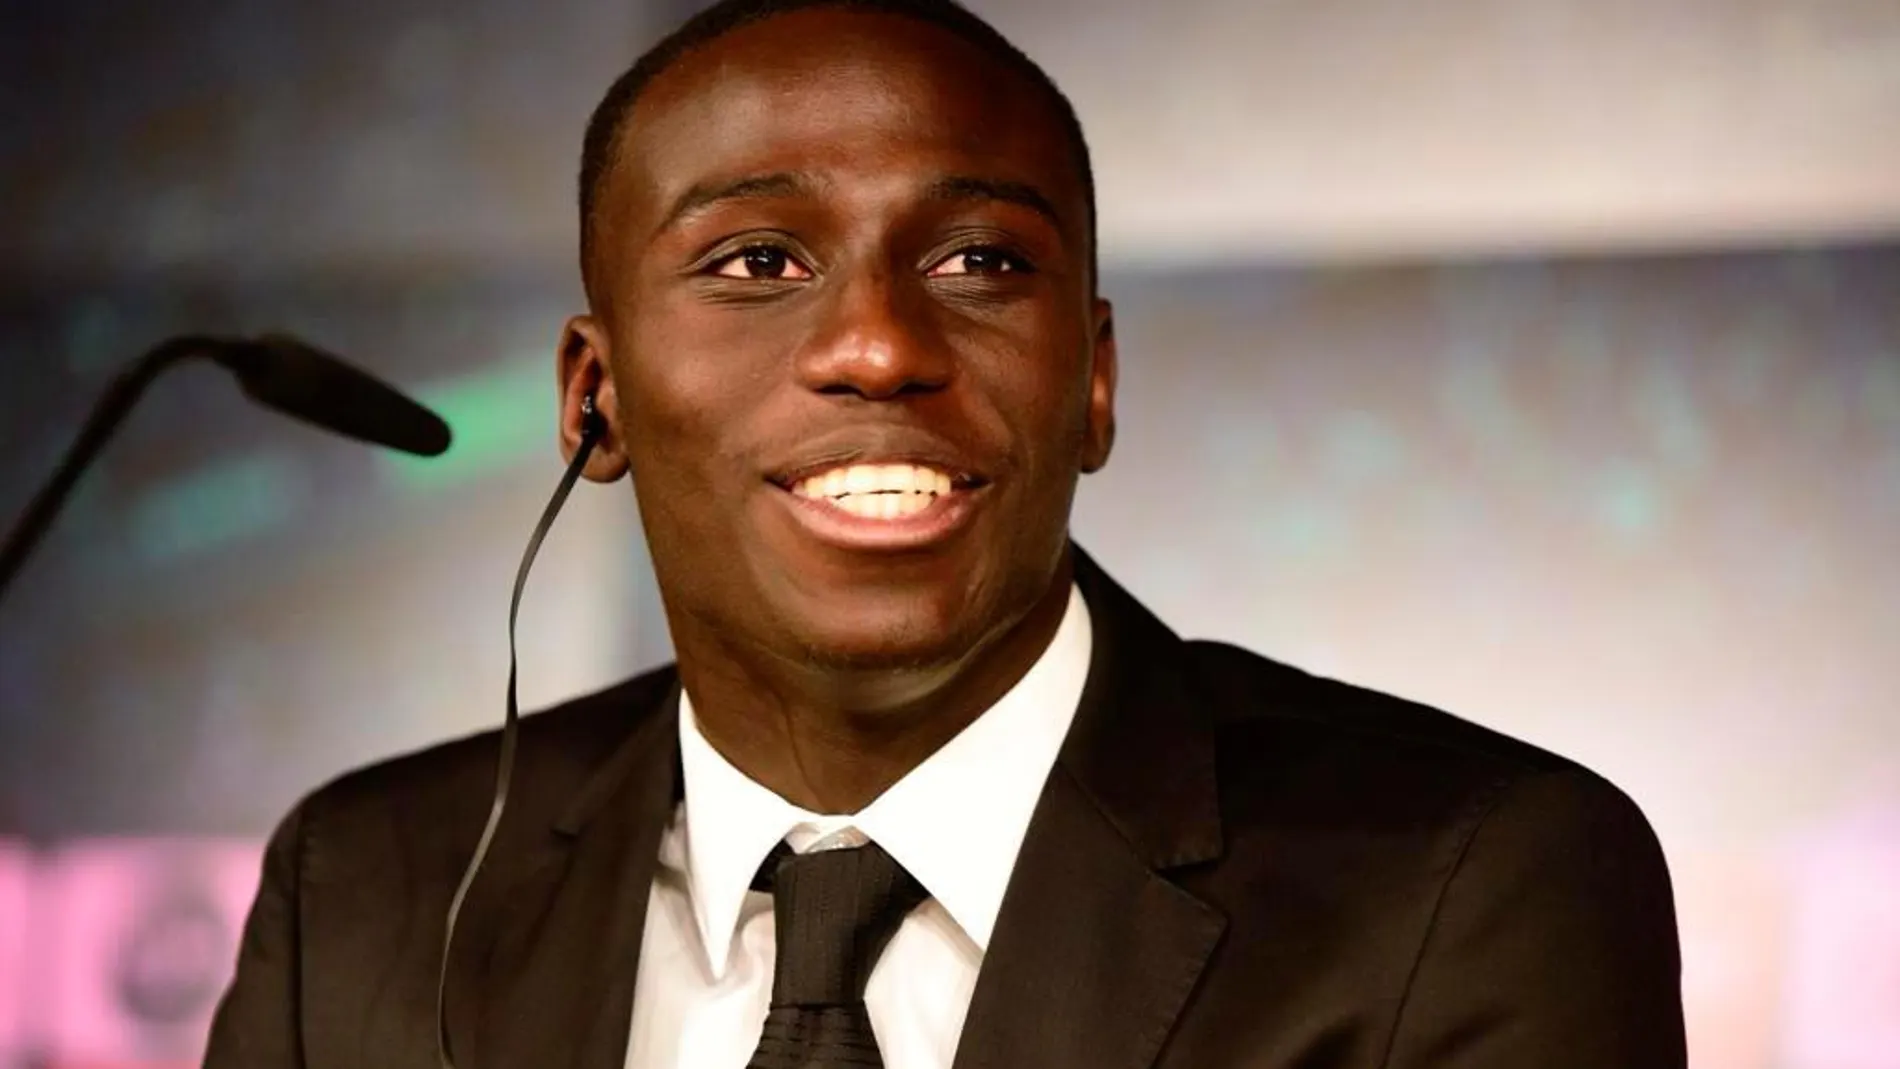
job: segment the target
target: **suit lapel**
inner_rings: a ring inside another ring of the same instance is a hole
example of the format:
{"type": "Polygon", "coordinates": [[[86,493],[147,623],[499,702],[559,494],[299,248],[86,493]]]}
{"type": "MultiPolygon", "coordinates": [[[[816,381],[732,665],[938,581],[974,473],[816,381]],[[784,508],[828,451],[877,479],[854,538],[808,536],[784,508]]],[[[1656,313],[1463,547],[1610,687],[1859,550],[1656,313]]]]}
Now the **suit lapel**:
{"type": "Polygon", "coordinates": [[[954,1063],[955,1069],[1143,1069],[1151,1064],[1226,925],[1220,914],[1150,870],[1114,833],[1066,771],[1057,768],[1043,796],[980,973],[954,1063]]]}
{"type": "Polygon", "coordinates": [[[677,797],[677,693],[640,722],[608,763],[586,784],[537,849],[528,851],[510,879],[495,881],[479,915],[479,938],[472,931],[466,954],[458,947],[457,973],[467,977],[466,995],[451,994],[451,1033],[456,1045],[458,1069],[622,1069],[648,898],[660,838],[677,797]]]}
{"type": "Polygon", "coordinates": [[[1029,827],[975,990],[954,1063],[955,1069],[1144,1069],[1154,1062],[1226,926],[1225,917],[1166,878],[1166,870],[1216,859],[1222,846],[1211,726],[1179,669],[1181,642],[1077,550],[1077,578],[1091,612],[1095,639],[1085,697],[1029,827]]]}

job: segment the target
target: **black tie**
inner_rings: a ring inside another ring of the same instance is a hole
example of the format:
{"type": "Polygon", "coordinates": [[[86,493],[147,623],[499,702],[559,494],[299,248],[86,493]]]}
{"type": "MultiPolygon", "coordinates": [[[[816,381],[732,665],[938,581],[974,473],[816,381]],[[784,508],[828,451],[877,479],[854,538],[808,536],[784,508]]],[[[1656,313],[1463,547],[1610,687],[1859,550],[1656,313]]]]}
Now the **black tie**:
{"type": "Polygon", "coordinates": [[[823,850],[801,855],[776,850],[760,871],[761,880],[773,894],[777,948],[772,998],[760,1041],[746,1069],[880,1069],[883,1065],[863,996],[874,963],[906,915],[929,896],[917,881],[875,843],[859,847],[823,850]]]}

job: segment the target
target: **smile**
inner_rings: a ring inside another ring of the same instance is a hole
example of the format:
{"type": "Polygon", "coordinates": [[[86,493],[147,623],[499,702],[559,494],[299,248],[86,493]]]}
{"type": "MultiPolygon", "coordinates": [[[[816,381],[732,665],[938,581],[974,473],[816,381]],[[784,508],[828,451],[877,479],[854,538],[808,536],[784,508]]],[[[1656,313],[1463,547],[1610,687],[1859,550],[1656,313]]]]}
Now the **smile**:
{"type": "Polygon", "coordinates": [[[917,515],[952,492],[956,477],[946,472],[914,464],[855,464],[834,468],[800,480],[790,488],[800,498],[823,502],[854,516],[878,520],[891,520],[917,515]]]}
{"type": "Polygon", "coordinates": [[[921,548],[949,536],[970,516],[973,500],[985,484],[979,480],[928,465],[909,463],[854,463],[817,471],[782,486],[802,528],[822,541],[847,549],[888,550],[921,548]]]}

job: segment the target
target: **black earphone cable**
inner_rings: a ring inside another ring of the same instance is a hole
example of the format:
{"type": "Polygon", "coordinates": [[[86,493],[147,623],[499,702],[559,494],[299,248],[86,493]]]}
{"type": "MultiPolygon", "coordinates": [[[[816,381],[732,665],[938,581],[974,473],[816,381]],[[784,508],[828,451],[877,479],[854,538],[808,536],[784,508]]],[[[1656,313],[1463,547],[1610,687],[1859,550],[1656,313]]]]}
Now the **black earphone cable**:
{"type": "Polygon", "coordinates": [[[486,824],[454,894],[446,916],[436,998],[436,1030],[440,1069],[455,1069],[447,1025],[446,998],[451,954],[457,923],[467,897],[493,843],[508,801],[517,746],[518,722],[516,624],[528,574],[544,540],[605,430],[605,420],[596,412],[593,394],[583,399],[582,433],[580,443],[532,534],[516,571],[508,617],[509,670],[506,694],[505,717],[501,735],[493,796],[486,824]]]}

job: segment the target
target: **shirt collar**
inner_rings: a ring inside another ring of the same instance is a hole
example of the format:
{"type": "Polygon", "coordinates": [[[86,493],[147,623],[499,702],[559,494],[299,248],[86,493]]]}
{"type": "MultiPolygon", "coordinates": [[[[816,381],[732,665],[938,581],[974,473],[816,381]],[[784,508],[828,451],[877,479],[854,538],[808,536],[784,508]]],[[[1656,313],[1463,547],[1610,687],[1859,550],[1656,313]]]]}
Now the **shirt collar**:
{"type": "Polygon", "coordinates": [[[773,846],[792,832],[795,846],[840,828],[855,828],[884,848],[928,890],[981,952],[986,951],[1015,860],[1046,779],[1077,710],[1087,675],[1092,647],[1092,624],[1080,591],[1072,586],[1064,617],[1048,647],[1017,684],[981,716],[856,815],[822,816],[797,807],[744,775],[713,748],[698,730],[689,695],[682,693],[679,712],[688,876],[695,916],[714,977],[723,975],[740,912],[757,869],[773,846]]]}

